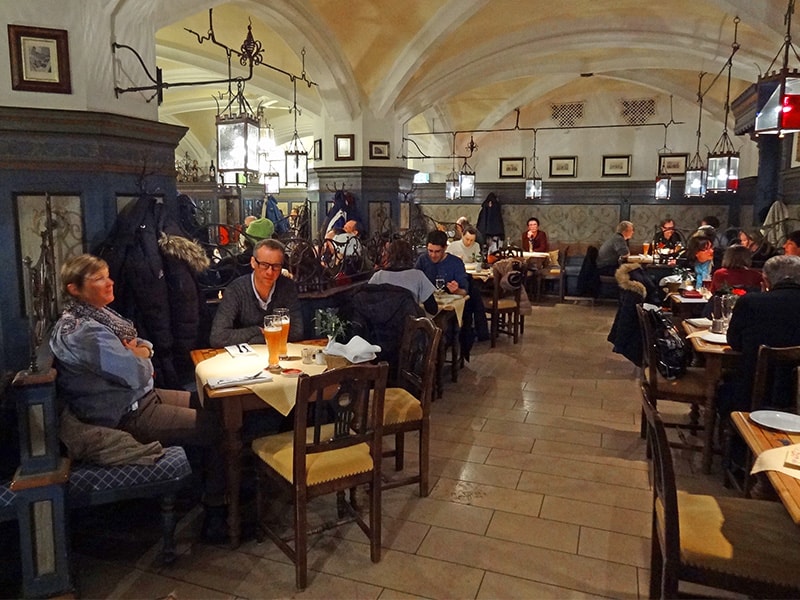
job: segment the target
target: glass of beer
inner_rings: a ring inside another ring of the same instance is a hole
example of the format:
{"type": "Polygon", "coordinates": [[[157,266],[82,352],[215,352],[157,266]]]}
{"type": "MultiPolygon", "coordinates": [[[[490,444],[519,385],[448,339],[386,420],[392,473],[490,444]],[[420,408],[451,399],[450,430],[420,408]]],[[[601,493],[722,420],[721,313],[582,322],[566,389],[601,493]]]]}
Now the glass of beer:
{"type": "Polygon", "coordinates": [[[642,250],[644,255],[649,255],[650,251],[650,243],[648,242],[644,242],[643,244],[643,248],[642,250]]]}
{"type": "Polygon", "coordinates": [[[269,358],[268,367],[269,371],[275,371],[280,370],[279,360],[280,352],[281,328],[282,324],[279,317],[275,315],[268,315],[264,317],[263,333],[268,349],[269,358]]]}
{"type": "Polygon", "coordinates": [[[289,309],[281,307],[274,309],[273,314],[278,317],[280,317],[281,327],[281,339],[279,351],[281,359],[288,359],[288,352],[287,345],[290,326],[290,320],[289,309]]]}

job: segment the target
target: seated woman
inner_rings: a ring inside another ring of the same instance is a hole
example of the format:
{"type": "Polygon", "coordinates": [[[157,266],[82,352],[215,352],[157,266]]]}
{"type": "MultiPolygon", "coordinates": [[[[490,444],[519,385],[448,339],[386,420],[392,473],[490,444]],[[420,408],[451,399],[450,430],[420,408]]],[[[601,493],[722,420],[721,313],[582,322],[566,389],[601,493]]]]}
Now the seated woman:
{"type": "Polygon", "coordinates": [[[695,233],[689,240],[686,255],[687,265],[693,269],[695,276],[695,289],[703,287],[705,281],[710,281],[712,276],[714,252],[713,245],[713,241],[701,233],[695,233]]]}
{"type": "Polygon", "coordinates": [[[539,220],[535,217],[530,217],[527,222],[527,227],[526,231],[522,233],[521,239],[522,243],[521,247],[524,251],[539,252],[547,252],[549,249],[547,234],[543,231],[539,229],[539,220]]]}
{"type": "Polygon", "coordinates": [[[414,296],[417,302],[423,305],[428,314],[437,314],[438,308],[433,293],[437,290],[423,272],[412,267],[416,258],[412,247],[407,241],[400,239],[391,242],[386,250],[385,259],[386,267],[373,274],[368,284],[381,284],[386,283],[408,289],[414,296]]]}
{"type": "Polygon", "coordinates": [[[710,291],[714,293],[727,288],[739,287],[751,291],[760,291],[763,283],[763,277],[761,272],[751,268],[752,256],[751,251],[738,243],[726,249],[722,261],[722,267],[713,273],[710,291]]]}
{"type": "Polygon", "coordinates": [[[465,265],[476,265],[482,262],[482,257],[481,248],[476,242],[478,231],[471,225],[467,224],[463,230],[461,239],[451,242],[447,247],[446,253],[452,254],[461,258],[465,265]]]}
{"type": "Polygon", "coordinates": [[[221,429],[216,413],[189,408],[190,392],[154,389],[152,358],[153,348],[150,342],[139,337],[133,323],[107,307],[114,299],[114,283],[109,276],[108,263],[88,253],[66,260],[61,269],[62,292],[69,302],[54,327],[50,341],[50,347],[57,361],[58,374],[56,382],[59,395],[78,418],[86,423],[124,430],[141,443],[159,442],[163,445],[195,445],[205,448],[206,468],[203,501],[207,508],[202,536],[208,541],[218,543],[228,537],[225,522],[225,473],[221,450],[221,429]]]}
{"type": "Polygon", "coordinates": [[[769,243],[761,232],[756,229],[746,231],[740,231],[739,238],[741,244],[749,249],[751,254],[752,265],[757,268],[761,268],[768,259],[778,254],[777,249],[769,243]]]}

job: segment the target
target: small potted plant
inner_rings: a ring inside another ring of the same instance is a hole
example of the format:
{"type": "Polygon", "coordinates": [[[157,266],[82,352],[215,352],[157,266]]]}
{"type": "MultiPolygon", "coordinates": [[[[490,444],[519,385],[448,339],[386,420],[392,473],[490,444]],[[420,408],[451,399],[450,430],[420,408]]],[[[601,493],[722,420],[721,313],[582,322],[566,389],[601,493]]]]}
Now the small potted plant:
{"type": "MultiPolygon", "coordinates": [[[[316,331],[323,335],[327,335],[329,345],[333,342],[340,342],[344,344],[349,323],[339,315],[336,309],[332,308],[326,309],[317,309],[314,320],[316,331]]],[[[343,357],[330,355],[323,351],[328,368],[335,368],[349,365],[349,362],[343,357]]]]}

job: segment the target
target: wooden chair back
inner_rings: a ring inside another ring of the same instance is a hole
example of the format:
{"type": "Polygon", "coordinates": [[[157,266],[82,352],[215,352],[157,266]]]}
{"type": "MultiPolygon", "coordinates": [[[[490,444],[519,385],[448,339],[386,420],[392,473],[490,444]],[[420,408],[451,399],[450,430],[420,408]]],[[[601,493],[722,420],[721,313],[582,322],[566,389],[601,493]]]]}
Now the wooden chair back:
{"type": "Polygon", "coordinates": [[[780,348],[763,345],[759,347],[751,399],[751,411],[757,410],[764,406],[786,409],[792,412],[798,412],[797,398],[798,394],[798,380],[794,371],[800,364],[800,346],[780,348]]]}
{"type": "Polygon", "coordinates": [[[442,334],[441,329],[436,326],[430,318],[424,317],[416,318],[408,317],[400,349],[397,382],[397,387],[401,387],[416,397],[422,405],[424,410],[431,403],[436,374],[436,367],[437,353],[442,334]]]}
{"type": "Polygon", "coordinates": [[[655,332],[650,317],[647,313],[647,310],[640,304],[636,304],[636,310],[642,342],[642,375],[644,380],[651,388],[654,398],[657,398],[658,388],[657,355],[655,339],[655,332]]]}

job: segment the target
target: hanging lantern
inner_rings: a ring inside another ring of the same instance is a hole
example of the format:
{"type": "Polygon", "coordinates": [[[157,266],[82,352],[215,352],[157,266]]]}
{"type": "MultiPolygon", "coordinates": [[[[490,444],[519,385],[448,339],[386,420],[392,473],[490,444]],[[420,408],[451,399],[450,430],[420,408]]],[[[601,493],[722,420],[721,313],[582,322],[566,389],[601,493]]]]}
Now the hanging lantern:
{"type": "Polygon", "coordinates": [[[655,193],[655,198],[661,200],[665,200],[670,198],[671,192],[671,177],[668,175],[661,175],[656,178],[655,193]]]}

